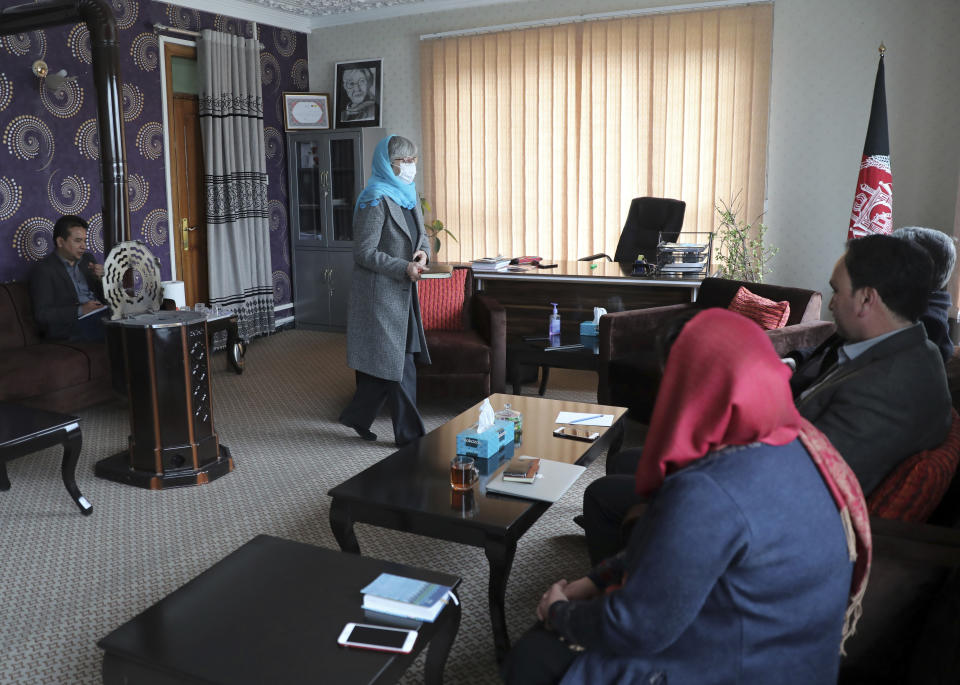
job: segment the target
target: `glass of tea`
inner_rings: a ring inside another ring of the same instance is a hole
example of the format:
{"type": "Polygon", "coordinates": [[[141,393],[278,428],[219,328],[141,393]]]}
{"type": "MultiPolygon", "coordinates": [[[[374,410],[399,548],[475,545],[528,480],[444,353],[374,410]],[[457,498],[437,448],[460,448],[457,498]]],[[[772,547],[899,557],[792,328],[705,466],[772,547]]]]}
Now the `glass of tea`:
{"type": "Polygon", "coordinates": [[[450,482],[452,489],[460,491],[470,489],[477,481],[479,476],[476,461],[473,457],[462,455],[457,455],[451,460],[450,467],[450,482]]]}

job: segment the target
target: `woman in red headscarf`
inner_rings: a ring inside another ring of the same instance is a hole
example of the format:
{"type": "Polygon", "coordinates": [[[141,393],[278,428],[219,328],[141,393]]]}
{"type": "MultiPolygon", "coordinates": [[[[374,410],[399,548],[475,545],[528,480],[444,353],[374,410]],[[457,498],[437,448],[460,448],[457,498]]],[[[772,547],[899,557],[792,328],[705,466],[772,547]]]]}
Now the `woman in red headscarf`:
{"type": "Polygon", "coordinates": [[[650,505],[633,530],[626,549],[572,584],[560,579],[545,592],[536,611],[541,621],[516,644],[502,671],[508,683],[697,683],[775,683],[782,685],[836,682],[842,640],[853,631],[868,576],[871,546],[866,506],[856,478],[827,439],[796,412],[788,382],[790,374],[759,327],[741,315],[722,309],[708,309],[688,322],[672,347],[636,479],[638,493],[650,495],[650,505]]]}

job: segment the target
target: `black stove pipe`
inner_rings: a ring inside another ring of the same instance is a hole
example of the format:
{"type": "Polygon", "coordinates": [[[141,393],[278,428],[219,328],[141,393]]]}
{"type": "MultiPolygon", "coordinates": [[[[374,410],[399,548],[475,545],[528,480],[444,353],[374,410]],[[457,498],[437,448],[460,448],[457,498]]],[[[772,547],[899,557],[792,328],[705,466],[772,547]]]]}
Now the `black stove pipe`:
{"type": "Polygon", "coordinates": [[[42,0],[36,4],[25,4],[0,10],[0,35],[16,34],[52,26],[84,22],[89,29],[92,51],[92,63],[97,102],[100,145],[104,253],[107,254],[114,245],[131,237],[126,157],[122,107],[122,83],[119,66],[118,30],[112,9],[105,0],[42,0]]]}

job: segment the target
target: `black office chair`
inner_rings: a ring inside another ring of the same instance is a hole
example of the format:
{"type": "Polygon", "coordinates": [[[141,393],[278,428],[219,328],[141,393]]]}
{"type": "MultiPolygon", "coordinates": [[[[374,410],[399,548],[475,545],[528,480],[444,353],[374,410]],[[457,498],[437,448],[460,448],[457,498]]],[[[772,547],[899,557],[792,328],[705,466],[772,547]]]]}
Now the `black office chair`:
{"type": "Polygon", "coordinates": [[[641,197],[632,200],[613,260],[606,253],[600,253],[581,258],[577,261],[591,261],[604,257],[609,261],[615,261],[619,263],[633,263],[639,254],[643,254],[649,263],[655,263],[658,241],[672,242],[676,241],[681,231],[685,212],[685,201],[667,198],[641,197]]]}

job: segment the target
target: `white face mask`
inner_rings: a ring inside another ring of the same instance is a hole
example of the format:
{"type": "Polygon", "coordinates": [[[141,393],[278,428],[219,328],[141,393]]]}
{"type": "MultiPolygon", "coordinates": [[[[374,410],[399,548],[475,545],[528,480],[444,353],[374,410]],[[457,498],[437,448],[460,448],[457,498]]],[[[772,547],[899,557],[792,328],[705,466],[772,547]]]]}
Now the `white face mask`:
{"type": "Polygon", "coordinates": [[[413,183],[416,175],[416,165],[413,163],[404,163],[402,162],[398,164],[399,172],[398,176],[400,180],[408,184],[413,183]]]}

